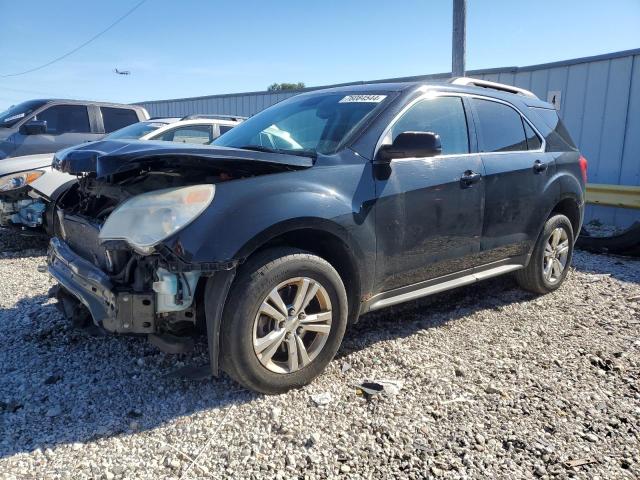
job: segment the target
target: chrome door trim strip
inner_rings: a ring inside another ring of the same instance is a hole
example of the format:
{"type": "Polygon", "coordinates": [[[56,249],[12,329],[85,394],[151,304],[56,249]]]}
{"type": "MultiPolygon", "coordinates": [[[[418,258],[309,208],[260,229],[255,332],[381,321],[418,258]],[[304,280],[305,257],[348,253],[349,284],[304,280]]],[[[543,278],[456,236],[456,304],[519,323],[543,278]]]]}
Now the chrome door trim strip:
{"type": "MultiPolygon", "coordinates": [[[[401,303],[428,296],[437,293],[459,287],[475,283],[482,280],[494,277],[520,269],[525,268],[521,264],[505,264],[486,270],[469,274],[461,277],[425,287],[409,292],[376,300],[374,296],[370,301],[369,311],[373,311],[401,303]]],[[[383,293],[376,295],[377,297],[385,294],[383,293]]]]}

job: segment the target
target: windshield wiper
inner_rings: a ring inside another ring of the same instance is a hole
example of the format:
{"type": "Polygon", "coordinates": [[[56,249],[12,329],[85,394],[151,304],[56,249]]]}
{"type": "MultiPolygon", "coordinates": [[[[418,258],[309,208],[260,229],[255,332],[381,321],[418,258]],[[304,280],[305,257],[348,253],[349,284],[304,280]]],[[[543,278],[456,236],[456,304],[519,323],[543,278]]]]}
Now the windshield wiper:
{"type": "Polygon", "coordinates": [[[260,145],[247,145],[240,147],[236,147],[240,149],[241,149],[257,151],[271,153],[282,153],[282,151],[278,149],[275,149],[267,147],[260,145]]]}
{"type": "Polygon", "coordinates": [[[290,149],[280,149],[267,147],[260,145],[245,145],[247,146],[237,147],[246,150],[251,150],[272,153],[286,154],[316,158],[317,154],[314,150],[302,149],[304,150],[290,149]]]}
{"type": "Polygon", "coordinates": [[[279,152],[293,155],[309,157],[313,158],[317,158],[317,153],[315,150],[311,149],[304,149],[300,150],[292,149],[280,149],[279,152]]]}

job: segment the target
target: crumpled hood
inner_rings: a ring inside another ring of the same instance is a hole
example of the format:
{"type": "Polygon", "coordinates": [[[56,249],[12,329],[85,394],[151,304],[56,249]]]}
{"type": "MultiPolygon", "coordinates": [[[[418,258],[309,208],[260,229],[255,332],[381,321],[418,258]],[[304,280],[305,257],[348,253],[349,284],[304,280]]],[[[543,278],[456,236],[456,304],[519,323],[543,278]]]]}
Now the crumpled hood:
{"type": "Polygon", "coordinates": [[[0,177],[2,176],[20,172],[48,167],[51,165],[54,155],[53,153],[32,155],[15,157],[4,159],[0,159],[0,177]]]}
{"type": "Polygon", "coordinates": [[[174,162],[197,163],[204,166],[209,165],[213,167],[229,167],[236,166],[253,171],[278,171],[307,168],[313,166],[313,159],[306,157],[213,146],[186,145],[167,142],[105,140],[85,144],[59,151],[53,162],[53,167],[60,171],[71,174],[95,173],[98,178],[137,169],[154,162],[174,162]]]}

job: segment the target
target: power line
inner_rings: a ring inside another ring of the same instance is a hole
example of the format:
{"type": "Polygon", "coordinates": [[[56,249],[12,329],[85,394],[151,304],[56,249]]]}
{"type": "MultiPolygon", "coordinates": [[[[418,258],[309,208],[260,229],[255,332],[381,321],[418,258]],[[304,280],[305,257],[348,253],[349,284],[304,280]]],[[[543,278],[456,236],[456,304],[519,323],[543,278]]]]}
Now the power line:
{"type": "Polygon", "coordinates": [[[146,0],[142,0],[111,24],[103,30],[98,33],[91,38],[72,50],[40,66],[24,71],[15,73],[0,75],[0,78],[12,77],[31,73],[40,70],[53,64],[71,55],[89,44],[114,27],[131,14],[146,2],[146,0]]]}

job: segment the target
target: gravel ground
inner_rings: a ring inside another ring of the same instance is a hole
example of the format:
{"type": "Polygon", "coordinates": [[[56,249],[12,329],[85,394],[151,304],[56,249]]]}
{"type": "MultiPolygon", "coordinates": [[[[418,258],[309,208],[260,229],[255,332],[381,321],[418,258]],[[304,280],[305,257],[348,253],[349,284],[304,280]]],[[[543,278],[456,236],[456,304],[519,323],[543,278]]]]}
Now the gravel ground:
{"type": "Polygon", "coordinates": [[[0,381],[0,477],[4,479],[43,478],[365,478],[529,478],[533,477],[632,478],[640,477],[640,263],[635,260],[578,253],[566,284],[556,293],[539,298],[519,290],[510,278],[494,280],[370,315],[349,331],[338,357],[321,377],[305,389],[267,398],[247,391],[225,377],[213,380],[184,377],[186,368],[200,366],[206,361],[206,347],[200,343],[195,354],[178,357],[160,354],[142,338],[94,337],[69,327],[45,295],[52,282],[35,268],[44,263],[42,241],[27,240],[28,251],[13,251],[23,244],[0,230],[0,381]],[[359,395],[356,386],[364,380],[400,380],[402,389],[394,395],[359,395]]]}

